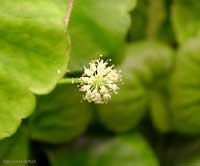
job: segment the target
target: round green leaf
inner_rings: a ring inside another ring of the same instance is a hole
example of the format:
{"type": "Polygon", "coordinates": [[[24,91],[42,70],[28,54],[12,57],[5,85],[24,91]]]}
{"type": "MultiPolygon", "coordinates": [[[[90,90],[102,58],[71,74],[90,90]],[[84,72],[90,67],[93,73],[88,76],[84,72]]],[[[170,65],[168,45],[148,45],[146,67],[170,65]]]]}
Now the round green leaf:
{"type": "Polygon", "coordinates": [[[171,91],[172,95],[172,103],[174,123],[176,128],[179,132],[191,134],[199,134],[200,132],[200,88],[200,58],[199,54],[200,50],[200,36],[196,37],[196,38],[192,39],[185,44],[183,46],[178,52],[176,67],[174,73],[172,77],[172,87],[171,91]]]}
{"type": "Polygon", "coordinates": [[[157,160],[152,150],[144,139],[139,135],[129,135],[125,136],[120,136],[115,138],[91,147],[89,151],[89,157],[86,165],[89,166],[111,166],[120,165],[118,164],[125,166],[135,165],[142,166],[157,166],[159,165],[157,160]]]}
{"type": "Polygon", "coordinates": [[[26,166],[27,164],[28,163],[23,163],[25,159],[26,160],[28,159],[29,151],[29,143],[27,135],[20,129],[16,134],[11,137],[6,139],[2,141],[0,141],[0,165],[5,166],[3,165],[7,165],[9,166],[20,164],[16,161],[23,161],[20,165],[21,166],[26,166]]]}
{"type": "Polygon", "coordinates": [[[0,54],[0,73],[6,74],[14,78],[27,87],[32,93],[41,94],[47,93],[54,88],[60,78],[62,78],[66,70],[68,59],[69,46],[65,30],[64,19],[66,12],[67,0],[60,1],[54,0],[31,0],[27,1],[15,0],[17,1],[8,0],[6,1],[2,1],[0,7],[0,47],[1,45],[0,54]]]}
{"type": "Polygon", "coordinates": [[[200,7],[200,1],[192,0],[191,1],[185,0],[174,0],[174,3],[172,7],[172,22],[177,40],[182,44],[186,42],[189,39],[195,36],[200,33],[200,15],[199,11],[200,7]]]}
{"type": "Polygon", "coordinates": [[[36,140],[44,141],[52,143],[59,143],[70,140],[78,136],[86,130],[90,120],[90,112],[89,107],[86,103],[81,103],[81,96],[77,88],[73,85],[59,85],[51,94],[44,96],[38,97],[38,104],[35,113],[31,116],[29,125],[30,133],[31,137],[36,140]]]}
{"type": "Polygon", "coordinates": [[[22,119],[28,117],[32,112],[34,108],[35,104],[35,99],[33,95],[25,88],[19,85],[16,81],[11,79],[7,79],[4,77],[0,76],[0,139],[3,139],[10,136],[15,133],[20,124],[22,119]]]}
{"type": "MultiPolygon", "coordinates": [[[[123,76],[123,83],[120,87],[118,95],[114,95],[111,101],[104,105],[100,105],[98,112],[100,119],[104,125],[113,131],[120,132],[129,130],[137,125],[144,116],[146,111],[148,107],[152,102],[151,91],[160,85],[162,81],[169,73],[171,69],[172,65],[173,53],[171,49],[164,45],[153,42],[140,42],[136,44],[131,44],[127,47],[124,60],[119,68],[122,70],[123,76]]],[[[164,105],[159,107],[149,107],[153,109],[155,108],[154,113],[158,113],[162,112],[163,119],[167,119],[169,118],[164,116],[168,114],[168,110],[165,110],[166,106],[164,105]]],[[[156,125],[161,120],[156,120],[156,125]]],[[[159,116],[155,118],[160,118],[159,116]]]]}
{"type": "Polygon", "coordinates": [[[136,0],[79,0],[75,0],[70,22],[69,27],[69,32],[71,37],[72,45],[72,53],[70,63],[70,68],[73,69],[78,70],[82,69],[82,66],[88,63],[90,60],[98,57],[100,53],[107,55],[116,51],[124,42],[127,31],[130,25],[131,21],[129,14],[130,10],[132,10],[136,4],[136,0]]]}

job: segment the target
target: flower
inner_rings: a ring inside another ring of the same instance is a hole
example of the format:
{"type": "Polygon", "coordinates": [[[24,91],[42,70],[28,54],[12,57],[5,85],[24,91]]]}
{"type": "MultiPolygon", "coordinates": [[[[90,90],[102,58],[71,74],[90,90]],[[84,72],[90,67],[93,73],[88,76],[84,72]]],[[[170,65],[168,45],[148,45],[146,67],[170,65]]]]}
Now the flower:
{"type": "Polygon", "coordinates": [[[97,104],[107,103],[107,101],[111,99],[111,95],[114,94],[112,93],[117,94],[117,90],[119,89],[118,84],[122,79],[121,71],[114,69],[114,65],[110,66],[108,66],[108,61],[104,61],[104,60],[99,58],[99,59],[91,61],[88,68],[84,67],[84,72],[81,78],[80,79],[80,83],[79,88],[80,86],[80,91],[85,92],[85,95],[83,95],[83,99],[88,101],[89,102],[93,102],[97,104]]]}

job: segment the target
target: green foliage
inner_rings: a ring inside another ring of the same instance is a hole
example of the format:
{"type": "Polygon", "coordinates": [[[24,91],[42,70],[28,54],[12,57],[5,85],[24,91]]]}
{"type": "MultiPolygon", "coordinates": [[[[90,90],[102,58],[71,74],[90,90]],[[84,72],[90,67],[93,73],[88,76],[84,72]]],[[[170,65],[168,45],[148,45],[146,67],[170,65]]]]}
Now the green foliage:
{"type": "Polygon", "coordinates": [[[143,118],[146,111],[149,105],[152,110],[155,114],[159,115],[158,117],[154,116],[155,121],[156,125],[164,130],[168,130],[168,115],[165,103],[160,102],[161,98],[154,98],[152,90],[157,92],[161,96],[162,92],[159,88],[159,86],[163,86],[162,83],[163,79],[169,74],[173,64],[173,59],[174,55],[172,50],[166,46],[155,42],[140,42],[136,44],[131,44],[127,46],[124,57],[125,57],[122,63],[119,68],[123,71],[123,83],[120,88],[120,93],[114,96],[112,100],[107,104],[100,106],[98,112],[100,116],[102,123],[112,130],[120,132],[129,130],[137,125],[139,121],[143,118]],[[153,103],[157,102],[161,105],[158,109],[153,107],[158,105],[153,103]],[[162,124],[156,119],[159,119],[162,118],[161,122],[166,124],[162,124]],[[166,122],[162,122],[164,118],[166,122]],[[154,106],[151,105],[154,104],[154,106]]]}
{"type": "Polygon", "coordinates": [[[198,89],[200,82],[200,68],[199,64],[200,60],[199,54],[200,48],[200,38],[197,36],[198,37],[194,38],[182,46],[182,47],[178,52],[178,54],[176,62],[176,66],[172,79],[172,100],[173,113],[174,123],[177,130],[184,133],[196,134],[200,133],[200,120],[199,122],[200,112],[199,113],[200,105],[199,106],[200,99],[200,94],[198,90],[198,89]]]}
{"type": "Polygon", "coordinates": [[[129,36],[130,40],[140,40],[145,38],[150,39],[154,39],[158,38],[159,32],[161,27],[164,23],[166,19],[166,15],[165,2],[164,0],[139,0],[137,6],[135,10],[133,10],[131,14],[133,22],[132,21],[132,26],[130,30],[129,36]]]}
{"type": "Polygon", "coordinates": [[[35,99],[33,95],[25,88],[21,86],[15,81],[11,79],[7,79],[6,77],[0,77],[0,139],[3,139],[10,136],[15,133],[21,122],[21,120],[25,118],[31,114],[34,108],[35,103],[35,99]]]}
{"type": "MultiPolygon", "coordinates": [[[[26,160],[28,159],[29,151],[29,144],[27,135],[25,134],[23,129],[20,129],[13,137],[9,138],[6,139],[0,142],[0,165],[6,165],[10,166],[13,165],[12,161],[22,160],[26,160]]],[[[25,166],[28,164],[24,163],[20,163],[21,166],[25,166]]]]}
{"type": "Polygon", "coordinates": [[[175,34],[177,38],[177,39],[181,44],[187,42],[187,40],[199,34],[200,30],[200,20],[199,22],[200,15],[199,11],[200,7],[200,1],[196,1],[194,0],[190,1],[186,0],[174,0],[174,4],[172,7],[172,21],[174,29],[176,33],[175,34]]]}
{"type": "Polygon", "coordinates": [[[107,56],[112,53],[115,53],[120,46],[124,44],[124,39],[130,25],[131,21],[130,17],[128,14],[136,5],[136,0],[79,0],[75,0],[74,7],[72,14],[68,31],[69,31],[71,37],[72,45],[72,51],[70,63],[70,69],[77,70],[82,69],[82,66],[88,63],[91,59],[99,57],[99,54],[103,54],[107,56]]]}
{"type": "Polygon", "coordinates": [[[81,96],[76,87],[72,85],[67,86],[65,85],[61,85],[56,88],[51,94],[44,96],[38,97],[37,103],[38,103],[36,110],[30,119],[29,127],[31,138],[37,140],[44,141],[52,143],[59,143],[63,142],[68,141],[78,136],[87,128],[90,121],[90,110],[88,104],[83,103],[79,103],[81,96]]]}
{"type": "Polygon", "coordinates": [[[150,148],[143,139],[143,138],[137,135],[133,135],[135,136],[123,136],[117,137],[110,141],[98,145],[93,147],[89,152],[89,154],[88,165],[93,166],[112,166],[116,165],[122,162],[124,166],[133,165],[133,164],[137,165],[146,166],[158,166],[157,159],[156,161],[155,157],[150,148]]]}
{"type": "Polygon", "coordinates": [[[48,165],[47,160],[54,166],[114,166],[118,165],[123,166],[137,165],[142,166],[195,166],[200,164],[199,138],[200,130],[200,30],[200,1],[195,0],[75,0],[70,14],[70,0],[31,0],[27,1],[15,0],[0,0],[0,141],[0,165],[5,165],[4,160],[19,160],[36,159],[38,165],[48,165]],[[118,94],[114,94],[109,102],[105,104],[97,105],[83,101],[77,85],[71,85],[71,80],[66,84],[59,84],[62,78],[69,80],[74,76],[78,82],[82,72],[83,66],[87,66],[88,62],[97,58],[102,53],[104,59],[114,59],[110,63],[115,62],[117,69],[122,70],[123,80],[119,87],[118,94]],[[70,17],[67,21],[66,12],[70,17]]]}
{"type": "Polygon", "coordinates": [[[1,37],[0,43],[1,47],[0,54],[0,72],[10,77],[14,78],[29,89],[32,92],[38,94],[42,94],[50,92],[55,86],[59,79],[62,78],[65,72],[68,60],[67,45],[67,39],[65,32],[63,20],[65,15],[65,9],[62,4],[52,0],[32,1],[22,1],[18,0],[13,2],[12,0],[4,1],[2,0],[0,8],[0,39],[1,37]]]}
{"type": "Polygon", "coordinates": [[[65,35],[65,30],[63,21],[65,14],[65,9],[62,4],[55,1],[19,1],[21,0],[13,1],[10,0],[6,1],[1,0],[0,11],[0,64],[0,71],[1,81],[0,85],[1,89],[0,94],[0,118],[0,137],[1,139],[12,135],[16,130],[20,123],[21,119],[27,117],[33,109],[34,105],[34,100],[30,92],[37,94],[44,94],[50,92],[55,87],[57,83],[63,76],[66,70],[68,59],[68,44],[67,35],[65,35]]]}
{"type": "Polygon", "coordinates": [[[119,164],[123,164],[123,166],[135,165],[146,166],[158,166],[158,163],[152,150],[148,145],[146,142],[140,135],[135,134],[133,135],[124,135],[111,139],[99,139],[98,138],[97,143],[92,143],[89,148],[83,148],[79,150],[73,151],[74,149],[67,151],[60,150],[54,151],[50,151],[49,154],[50,158],[52,162],[52,166],[62,166],[66,165],[71,166],[77,165],[90,166],[114,166],[119,164]]]}

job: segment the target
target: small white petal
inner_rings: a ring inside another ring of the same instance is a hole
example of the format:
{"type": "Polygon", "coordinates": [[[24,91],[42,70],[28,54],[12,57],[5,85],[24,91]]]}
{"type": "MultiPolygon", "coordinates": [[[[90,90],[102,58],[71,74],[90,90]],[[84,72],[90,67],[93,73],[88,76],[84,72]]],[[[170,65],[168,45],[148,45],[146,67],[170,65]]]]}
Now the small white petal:
{"type": "Polygon", "coordinates": [[[111,94],[114,93],[116,94],[119,88],[117,85],[117,83],[121,81],[122,76],[121,76],[120,72],[114,69],[113,70],[114,66],[108,66],[108,63],[103,61],[102,59],[98,59],[89,63],[89,68],[85,68],[84,66],[84,73],[82,77],[79,79],[81,80],[80,87],[80,91],[86,92],[83,98],[83,99],[88,101],[89,102],[93,102],[97,104],[106,103],[107,103],[107,101],[111,99],[111,94]]]}
{"type": "Polygon", "coordinates": [[[89,83],[90,82],[90,78],[88,77],[81,77],[80,80],[84,83],[89,83]]]}
{"type": "Polygon", "coordinates": [[[109,94],[105,94],[103,97],[107,100],[111,99],[111,95],[109,94]]]}
{"type": "Polygon", "coordinates": [[[88,91],[91,87],[91,85],[84,85],[79,89],[82,91],[88,91]]]}
{"type": "Polygon", "coordinates": [[[92,76],[93,75],[93,71],[89,70],[91,69],[85,68],[84,73],[84,74],[88,76],[92,76]]]}
{"type": "Polygon", "coordinates": [[[93,73],[96,72],[96,67],[95,63],[90,63],[90,69],[93,73]]]}

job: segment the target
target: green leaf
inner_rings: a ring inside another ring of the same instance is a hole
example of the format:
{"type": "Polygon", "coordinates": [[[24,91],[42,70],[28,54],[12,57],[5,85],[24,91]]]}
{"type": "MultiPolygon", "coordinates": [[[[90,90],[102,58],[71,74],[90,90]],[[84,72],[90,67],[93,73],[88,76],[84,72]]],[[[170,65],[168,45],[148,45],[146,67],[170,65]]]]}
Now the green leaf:
{"type": "Polygon", "coordinates": [[[70,64],[71,69],[79,70],[92,59],[97,58],[99,55],[101,53],[107,56],[112,53],[115,53],[118,48],[124,43],[126,34],[131,22],[131,20],[129,16],[129,12],[133,9],[136,4],[136,0],[78,0],[74,0],[74,6],[71,17],[69,28],[69,32],[71,37],[72,45],[72,52],[70,64]]]}
{"type": "Polygon", "coordinates": [[[155,89],[169,73],[172,67],[173,57],[173,53],[171,49],[164,45],[153,42],[140,42],[136,44],[131,44],[127,47],[124,60],[119,68],[122,70],[123,76],[123,83],[121,86],[117,95],[113,95],[113,99],[105,105],[100,106],[98,111],[100,119],[104,125],[113,131],[120,132],[129,130],[137,125],[144,116],[147,109],[152,100],[151,96],[150,91],[155,89]]]}
{"type": "Polygon", "coordinates": [[[135,9],[131,12],[131,16],[133,21],[131,26],[129,34],[129,38],[131,41],[140,40],[146,38],[150,39],[154,39],[158,38],[160,28],[166,20],[166,16],[167,12],[165,8],[165,1],[163,0],[139,0],[135,9]]]}
{"type": "Polygon", "coordinates": [[[132,20],[131,26],[129,32],[129,39],[132,41],[138,40],[146,38],[146,29],[148,22],[148,14],[147,16],[148,10],[148,1],[150,0],[139,0],[138,2],[137,0],[137,5],[135,9],[131,13],[131,17],[133,21],[132,20]]]}
{"type": "Polygon", "coordinates": [[[174,54],[171,48],[164,44],[158,43],[159,42],[147,41],[143,41],[135,43],[129,44],[126,50],[124,60],[122,64],[122,72],[124,73],[128,72],[137,77],[143,86],[147,89],[157,86],[156,85],[157,82],[164,79],[168,75],[172,68],[173,64],[174,54]]]}
{"type": "Polygon", "coordinates": [[[32,112],[34,104],[34,97],[27,91],[28,89],[32,92],[38,94],[44,94],[49,92],[54,88],[57,83],[63,76],[65,74],[68,60],[69,44],[68,38],[65,32],[64,19],[67,8],[63,6],[68,2],[59,2],[55,0],[47,0],[25,1],[16,0],[16,1],[9,0],[7,1],[2,1],[0,7],[0,71],[1,78],[0,87],[0,105],[1,109],[0,114],[0,139],[7,137],[14,133],[20,124],[22,118],[26,118],[32,112]]]}
{"type": "Polygon", "coordinates": [[[88,104],[81,103],[81,96],[77,88],[73,85],[59,85],[51,94],[44,96],[38,97],[38,105],[34,114],[31,116],[29,126],[30,134],[33,139],[41,141],[45,141],[51,143],[59,143],[71,140],[78,136],[86,130],[88,125],[90,121],[90,112],[88,104]]]}
{"type": "Polygon", "coordinates": [[[4,1],[2,0],[0,7],[0,47],[1,45],[0,54],[0,73],[6,74],[14,78],[29,89],[32,92],[38,94],[44,94],[50,92],[55,86],[60,78],[62,78],[66,70],[68,59],[69,46],[65,32],[64,18],[66,13],[67,0],[60,1],[54,0],[31,0],[27,1],[15,0],[17,1],[10,0],[4,1]]]}
{"type": "Polygon", "coordinates": [[[85,164],[87,163],[86,162],[88,157],[88,150],[85,146],[84,148],[78,146],[80,146],[78,142],[77,144],[79,145],[74,145],[78,147],[73,147],[62,146],[62,148],[50,149],[48,149],[46,150],[48,158],[51,164],[51,166],[89,166],[85,164]]]}
{"type": "Polygon", "coordinates": [[[125,136],[120,136],[103,143],[98,145],[94,145],[90,150],[89,153],[88,166],[114,166],[120,164],[118,163],[123,163],[123,166],[137,165],[144,166],[157,166],[159,165],[157,160],[153,152],[149,146],[143,138],[139,135],[129,135],[125,136]]]}
{"type": "MultiPolygon", "coordinates": [[[[153,125],[157,128],[159,132],[165,133],[171,131],[173,127],[171,117],[171,109],[169,99],[170,101],[169,90],[167,89],[157,89],[159,90],[153,89],[151,93],[150,91],[149,103],[150,109],[150,114],[152,119],[153,125]]],[[[168,87],[166,85],[162,85],[161,88],[162,88],[168,87]]],[[[166,79],[165,81],[168,83],[168,82],[166,79]]]]}
{"type": "Polygon", "coordinates": [[[124,82],[120,87],[119,93],[117,95],[113,95],[112,100],[107,103],[108,104],[99,105],[98,108],[98,115],[102,124],[108,128],[109,129],[116,132],[124,132],[129,130],[136,126],[144,116],[146,112],[147,105],[147,101],[146,94],[144,90],[144,88],[135,76],[129,71],[130,72],[125,72],[123,78],[123,82],[124,82]]]}
{"type": "Polygon", "coordinates": [[[35,104],[35,99],[33,95],[25,88],[19,85],[15,80],[9,79],[6,78],[0,75],[0,140],[10,136],[15,133],[20,124],[22,120],[23,119],[29,116],[32,112],[34,108],[35,104]]]}
{"type": "Polygon", "coordinates": [[[182,44],[184,44],[188,40],[193,37],[194,37],[200,33],[200,15],[199,11],[200,7],[200,1],[196,1],[194,0],[190,1],[186,0],[174,0],[174,3],[172,7],[172,22],[177,40],[182,44]]]}
{"type": "Polygon", "coordinates": [[[77,165],[81,163],[82,166],[114,166],[119,165],[128,166],[132,165],[145,166],[157,166],[159,165],[154,153],[145,140],[139,135],[135,134],[136,135],[123,135],[115,138],[107,139],[98,139],[92,143],[88,144],[85,148],[75,148],[72,150],[71,148],[65,149],[61,151],[55,151],[51,150],[49,154],[52,166],[62,166],[66,165],[71,166],[77,165]]]}
{"type": "Polygon", "coordinates": [[[26,135],[22,129],[20,129],[16,134],[11,137],[6,139],[2,141],[0,141],[0,165],[7,165],[9,166],[20,164],[18,163],[16,162],[21,160],[20,166],[26,166],[27,164],[28,163],[24,163],[23,164],[24,160],[28,160],[29,150],[29,143],[28,139],[26,135]]]}
{"type": "Polygon", "coordinates": [[[179,132],[190,134],[199,134],[200,132],[200,111],[199,113],[200,105],[200,94],[199,90],[200,84],[200,58],[199,54],[200,50],[200,36],[198,36],[190,40],[185,44],[182,47],[178,52],[176,67],[174,73],[172,77],[172,85],[171,89],[172,97],[172,103],[174,123],[176,128],[179,132]]]}

